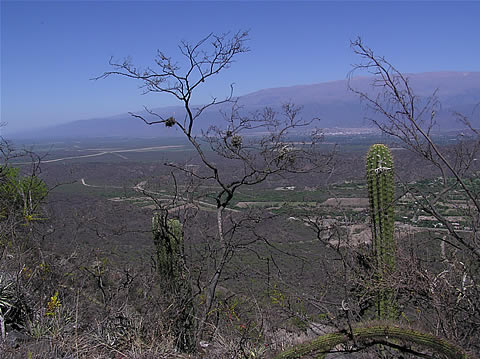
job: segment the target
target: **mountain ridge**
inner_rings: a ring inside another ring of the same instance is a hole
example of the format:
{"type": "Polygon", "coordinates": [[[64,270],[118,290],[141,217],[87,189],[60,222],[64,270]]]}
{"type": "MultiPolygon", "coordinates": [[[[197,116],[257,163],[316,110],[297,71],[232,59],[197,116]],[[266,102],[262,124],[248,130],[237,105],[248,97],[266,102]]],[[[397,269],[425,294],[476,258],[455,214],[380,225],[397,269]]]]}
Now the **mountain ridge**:
{"type": "MultiPolygon", "coordinates": [[[[236,98],[246,114],[268,107],[280,112],[282,103],[291,102],[302,107],[301,115],[305,118],[321,118],[320,126],[324,128],[362,128],[369,127],[369,122],[365,120],[366,112],[357,95],[348,89],[348,83],[363,92],[370,91],[373,77],[359,76],[351,79],[337,80],[325,82],[262,89],[236,98]]],[[[421,97],[430,95],[438,89],[437,95],[443,106],[438,112],[437,117],[439,128],[446,130],[455,129],[455,124],[452,120],[452,113],[456,111],[469,115],[480,102],[480,72],[464,72],[442,71],[440,72],[427,72],[412,74],[405,74],[415,93],[421,97]]],[[[111,116],[73,121],[55,126],[14,134],[12,138],[22,138],[31,137],[36,138],[93,137],[149,137],[181,135],[173,129],[158,125],[155,130],[126,113],[111,116]]],[[[197,126],[197,131],[204,130],[213,125],[221,126],[223,119],[219,112],[220,108],[225,111],[229,108],[224,105],[205,111],[197,126]]],[[[163,116],[170,116],[174,113],[177,120],[183,116],[184,110],[182,106],[170,106],[151,109],[163,116]]],[[[474,120],[474,125],[480,125],[480,118],[474,120]]],[[[146,114],[143,110],[136,112],[146,114]]]]}

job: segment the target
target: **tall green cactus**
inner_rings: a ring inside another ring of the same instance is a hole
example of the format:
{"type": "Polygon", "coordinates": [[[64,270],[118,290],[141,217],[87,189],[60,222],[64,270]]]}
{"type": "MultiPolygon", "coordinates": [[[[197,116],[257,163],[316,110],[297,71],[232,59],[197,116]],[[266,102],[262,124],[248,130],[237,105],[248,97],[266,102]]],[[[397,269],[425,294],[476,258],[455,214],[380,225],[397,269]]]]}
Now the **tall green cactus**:
{"type": "Polygon", "coordinates": [[[394,292],[387,283],[388,276],[395,270],[394,214],[394,182],[393,161],[391,153],[387,146],[380,144],[376,144],[371,146],[367,155],[367,175],[372,227],[373,241],[376,262],[377,308],[378,316],[383,321],[366,323],[362,326],[351,326],[347,329],[318,336],[316,339],[294,346],[278,354],[274,359],[299,359],[307,356],[322,359],[338,345],[343,344],[355,349],[366,347],[377,344],[382,347],[389,346],[399,348],[397,341],[406,342],[409,346],[416,346],[426,348],[447,358],[454,359],[474,359],[471,355],[467,354],[463,349],[455,344],[431,334],[395,323],[397,318],[397,312],[394,292]]]}
{"type": "Polygon", "coordinates": [[[378,288],[377,295],[377,313],[380,319],[395,319],[397,315],[394,292],[386,282],[386,278],[394,271],[395,267],[394,215],[394,176],[393,159],[390,151],[388,147],[382,144],[375,144],[370,147],[367,155],[366,166],[372,228],[373,242],[376,264],[376,276],[378,288]]]}
{"type": "Polygon", "coordinates": [[[176,345],[177,349],[183,352],[193,352],[195,349],[195,320],[192,289],[184,261],[183,227],[180,221],[176,219],[167,219],[164,215],[156,213],[152,219],[152,228],[156,250],[157,268],[162,284],[166,287],[165,296],[170,303],[165,313],[172,321],[172,331],[176,338],[176,345]]]}

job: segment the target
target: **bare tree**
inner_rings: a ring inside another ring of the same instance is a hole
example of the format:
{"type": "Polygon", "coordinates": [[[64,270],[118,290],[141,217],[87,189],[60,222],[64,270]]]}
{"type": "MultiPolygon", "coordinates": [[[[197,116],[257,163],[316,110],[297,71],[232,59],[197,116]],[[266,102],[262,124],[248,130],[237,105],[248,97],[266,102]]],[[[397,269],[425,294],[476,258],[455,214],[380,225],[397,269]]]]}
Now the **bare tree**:
{"type": "Polygon", "coordinates": [[[478,236],[480,213],[478,174],[475,170],[475,161],[480,144],[478,132],[466,116],[452,113],[452,118],[457,119],[464,129],[458,137],[455,145],[442,146],[437,143],[432,132],[436,125],[436,114],[440,106],[436,91],[430,96],[426,98],[416,95],[407,76],[403,74],[384,58],[377,55],[359,39],[352,42],[352,49],[363,61],[355,66],[351,76],[361,70],[373,75],[372,92],[367,92],[356,89],[351,81],[351,88],[377,116],[372,118],[372,122],[384,133],[391,136],[414,155],[417,155],[437,170],[437,177],[427,189],[419,190],[415,184],[402,183],[403,193],[411,197],[418,207],[416,210],[436,218],[442,229],[430,231],[433,240],[438,241],[440,249],[435,266],[426,266],[414,258],[410,258],[410,265],[403,267],[409,274],[400,283],[407,283],[405,290],[415,289],[417,299],[424,296],[421,301],[425,303],[424,313],[434,312],[433,316],[427,315],[421,319],[431,321],[434,332],[462,345],[466,349],[478,354],[480,344],[473,333],[479,329],[480,313],[478,305],[480,301],[480,274],[478,265],[480,257],[480,240],[478,236]]]}
{"type": "Polygon", "coordinates": [[[469,204],[475,209],[473,220],[474,224],[478,223],[478,215],[480,211],[480,204],[477,193],[468,184],[471,167],[479,147],[478,131],[474,129],[467,117],[458,114],[454,115],[461,120],[467,130],[472,130],[469,139],[463,139],[455,149],[452,156],[445,153],[434,141],[431,132],[435,124],[435,116],[440,105],[436,91],[426,99],[416,95],[410,85],[409,79],[382,57],[376,55],[362,43],[361,38],[351,43],[353,51],[365,61],[361,64],[355,65],[351,75],[360,70],[364,70],[376,77],[372,85],[377,91],[374,95],[358,90],[351,86],[349,88],[361,98],[371,110],[382,115],[381,119],[372,118],[372,122],[383,132],[394,137],[414,153],[419,155],[432,164],[438,169],[441,175],[442,187],[435,196],[422,194],[422,210],[436,217],[447,229],[453,240],[480,260],[480,244],[476,235],[470,238],[460,234],[440,212],[435,205],[455,189],[461,190],[469,204]],[[453,184],[449,179],[454,178],[453,184]]]}
{"type": "Polygon", "coordinates": [[[204,256],[210,264],[208,270],[195,280],[198,290],[196,295],[205,295],[205,302],[198,321],[198,340],[203,334],[215,301],[217,287],[225,268],[237,251],[260,239],[251,232],[246,224],[258,221],[258,217],[231,208],[232,200],[240,187],[258,185],[273,176],[305,173],[319,169],[320,165],[325,165],[327,159],[318,155],[316,146],[322,135],[313,125],[317,119],[305,120],[300,116],[300,108],[292,104],[285,104],[280,114],[270,108],[251,114],[243,113],[232,92],[223,100],[214,98],[207,104],[197,107],[190,105],[196,90],[207,80],[230,66],[237,55],[247,52],[248,32],[239,32],[232,34],[217,35],[211,34],[194,44],[182,42],[179,48],[187,66],[183,67],[159,50],[155,61],[158,69],[147,68],[141,71],[128,60],[118,63],[110,61],[114,69],[97,78],[104,78],[115,74],[140,81],[144,92],[166,93],[176,97],[183,105],[186,114],[182,120],[170,116],[166,118],[146,108],[149,117],[137,114],[131,114],[150,125],[157,124],[178,128],[194,148],[199,158],[200,169],[176,163],[168,163],[174,170],[190,180],[190,185],[184,184],[182,188],[187,188],[182,195],[179,191],[180,186],[174,176],[176,194],[167,204],[157,200],[158,208],[167,215],[180,205],[189,202],[199,208],[210,206],[208,200],[197,198],[194,192],[202,184],[208,185],[213,193],[207,195],[214,200],[216,231],[215,239],[204,256]],[[195,131],[197,121],[208,107],[231,103],[231,109],[227,111],[223,108],[224,125],[214,126],[203,132],[195,131]],[[223,170],[218,158],[229,161],[237,170],[233,173],[223,170]],[[291,134],[296,135],[299,139],[292,143],[291,134]]]}
{"type": "MultiPolygon", "coordinates": [[[[427,97],[417,96],[408,78],[383,57],[377,55],[358,38],[350,44],[361,60],[351,71],[349,85],[373,114],[369,119],[385,134],[387,139],[410,151],[411,158],[421,158],[423,164],[434,169],[427,187],[414,182],[401,182],[402,175],[397,178],[400,187],[395,201],[409,201],[416,221],[421,213],[437,220],[435,228],[423,229],[423,237],[410,233],[406,228],[397,228],[397,271],[390,276],[388,289],[394,292],[399,304],[399,317],[394,321],[369,323],[368,307],[376,285],[371,275],[375,263],[365,248],[349,245],[347,235],[335,242],[322,236],[322,221],[312,217],[309,222],[319,234],[318,238],[335,251],[342,265],[338,272],[342,277],[344,289],[342,307],[345,314],[334,317],[339,323],[333,325],[341,330],[323,335],[312,341],[286,351],[277,358],[298,358],[304,355],[324,355],[336,349],[332,347],[340,343],[347,352],[366,351],[372,346],[382,348],[376,352],[381,357],[424,357],[475,358],[480,352],[480,344],[477,333],[480,326],[480,282],[479,199],[480,191],[477,166],[475,162],[480,144],[479,133],[468,116],[452,112],[452,116],[464,127],[454,144],[440,144],[435,135],[437,113],[441,105],[436,92],[427,97]],[[371,86],[368,90],[356,88],[354,76],[360,73],[373,76],[371,86]],[[399,341],[390,341],[397,333],[399,341]],[[447,345],[442,349],[438,343],[447,345]]],[[[397,173],[405,170],[396,166],[397,173]]],[[[473,111],[472,116],[478,116],[478,112],[473,111]]]]}

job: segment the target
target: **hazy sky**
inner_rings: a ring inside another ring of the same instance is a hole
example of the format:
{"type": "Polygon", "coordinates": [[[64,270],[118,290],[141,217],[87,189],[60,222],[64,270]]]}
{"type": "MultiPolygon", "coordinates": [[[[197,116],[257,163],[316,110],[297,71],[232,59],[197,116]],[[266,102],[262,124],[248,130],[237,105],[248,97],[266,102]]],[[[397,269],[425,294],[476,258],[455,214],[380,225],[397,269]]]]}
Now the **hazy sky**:
{"type": "Polygon", "coordinates": [[[480,2],[408,1],[395,2],[253,1],[133,1],[1,1],[1,121],[9,123],[3,130],[4,134],[28,127],[36,127],[139,110],[144,105],[155,107],[178,104],[171,96],[158,94],[142,95],[135,81],[124,78],[113,78],[97,81],[89,80],[110,69],[108,63],[111,56],[119,60],[129,55],[138,66],[151,65],[157,48],[174,57],[179,56],[177,45],[182,39],[193,43],[211,32],[217,33],[250,29],[249,53],[239,55],[234,65],[196,94],[193,103],[203,103],[211,97],[228,93],[230,83],[235,83],[235,95],[242,95],[259,89],[344,79],[356,60],[349,46],[351,40],[359,36],[377,53],[383,55],[404,72],[446,71],[480,71],[480,2]]]}

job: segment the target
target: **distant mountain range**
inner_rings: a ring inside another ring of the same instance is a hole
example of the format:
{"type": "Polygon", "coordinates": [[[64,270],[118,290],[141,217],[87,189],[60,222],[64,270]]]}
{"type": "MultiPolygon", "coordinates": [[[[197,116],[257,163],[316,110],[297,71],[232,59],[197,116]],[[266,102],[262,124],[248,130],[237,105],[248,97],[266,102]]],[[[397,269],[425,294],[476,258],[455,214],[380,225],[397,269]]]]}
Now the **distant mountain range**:
{"type": "MultiPolygon", "coordinates": [[[[371,126],[365,115],[374,115],[366,111],[365,105],[361,103],[357,95],[348,90],[348,80],[339,80],[330,82],[307,85],[265,89],[239,97],[239,102],[245,115],[268,106],[278,111],[283,103],[290,102],[303,107],[301,115],[305,118],[321,118],[320,128],[363,128],[371,126]]],[[[439,130],[450,130],[461,128],[452,115],[453,110],[470,116],[476,105],[480,105],[480,72],[431,72],[406,75],[418,98],[429,96],[438,88],[437,95],[442,105],[441,110],[437,112],[436,118],[439,130]]],[[[149,126],[127,114],[114,115],[116,116],[75,121],[34,131],[25,131],[12,136],[18,138],[112,137],[144,137],[173,136],[179,132],[161,125],[149,126]]],[[[213,107],[204,112],[197,125],[197,131],[204,130],[213,125],[221,126],[223,119],[218,107],[213,107]]],[[[180,106],[152,109],[166,118],[174,114],[177,119],[183,118],[184,109],[180,106]]],[[[352,80],[352,86],[364,92],[372,91],[372,78],[360,77],[352,80]]],[[[480,126],[479,110],[475,117],[471,119],[475,126],[480,126]]]]}

